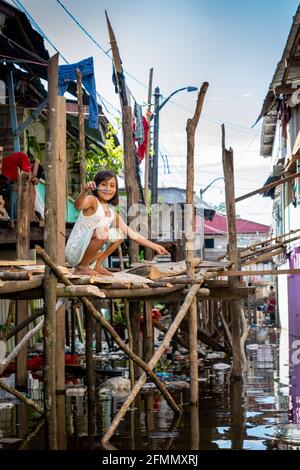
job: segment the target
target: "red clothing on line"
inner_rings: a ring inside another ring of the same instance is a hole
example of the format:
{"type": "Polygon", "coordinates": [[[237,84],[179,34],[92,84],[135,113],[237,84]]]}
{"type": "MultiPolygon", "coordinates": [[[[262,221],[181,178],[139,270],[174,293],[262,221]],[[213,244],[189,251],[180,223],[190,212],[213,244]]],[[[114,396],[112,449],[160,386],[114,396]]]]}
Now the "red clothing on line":
{"type": "Polygon", "coordinates": [[[31,166],[29,158],[26,153],[20,152],[16,152],[8,156],[3,159],[2,174],[7,177],[12,181],[16,182],[18,174],[18,168],[23,171],[30,173],[31,171],[31,166]]]}

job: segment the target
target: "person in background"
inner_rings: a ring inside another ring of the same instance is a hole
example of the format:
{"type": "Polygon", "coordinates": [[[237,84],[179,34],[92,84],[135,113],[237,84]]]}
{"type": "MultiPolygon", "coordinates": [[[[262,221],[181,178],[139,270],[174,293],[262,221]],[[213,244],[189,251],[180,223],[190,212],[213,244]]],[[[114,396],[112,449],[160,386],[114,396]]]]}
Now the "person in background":
{"type": "MultiPolygon", "coordinates": [[[[5,157],[2,164],[2,174],[7,178],[9,182],[11,187],[10,200],[10,210],[9,210],[11,219],[16,219],[16,185],[18,177],[18,169],[31,175],[31,182],[34,187],[39,183],[39,179],[37,175],[38,171],[42,172],[42,168],[38,161],[31,163],[29,158],[27,154],[23,152],[15,152],[10,155],[5,157]]],[[[35,190],[32,186],[31,196],[32,214],[32,220],[33,218],[33,211],[35,196],[35,190]]]]}
{"type": "MultiPolygon", "coordinates": [[[[18,176],[18,169],[27,173],[32,174],[32,168],[30,160],[27,154],[23,152],[15,152],[8,156],[3,159],[2,170],[2,174],[8,178],[11,182],[16,183],[18,176]]],[[[32,176],[31,182],[35,185],[39,182],[37,176],[32,176]]]]}
{"type": "Polygon", "coordinates": [[[270,290],[268,298],[268,302],[267,313],[271,314],[270,315],[270,319],[271,323],[274,323],[275,321],[276,300],[276,296],[275,291],[273,286],[271,284],[270,289],[270,290]]]}

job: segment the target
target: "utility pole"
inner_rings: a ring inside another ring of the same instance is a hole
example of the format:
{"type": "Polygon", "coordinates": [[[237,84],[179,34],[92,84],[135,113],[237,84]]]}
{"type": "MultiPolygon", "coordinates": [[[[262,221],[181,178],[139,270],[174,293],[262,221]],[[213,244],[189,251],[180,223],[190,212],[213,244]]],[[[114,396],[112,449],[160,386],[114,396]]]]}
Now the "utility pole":
{"type": "Polygon", "coordinates": [[[154,131],[153,144],[154,154],[151,163],[151,179],[152,203],[158,203],[158,170],[159,148],[159,122],[160,100],[160,88],[156,86],[154,94],[154,131]]]}

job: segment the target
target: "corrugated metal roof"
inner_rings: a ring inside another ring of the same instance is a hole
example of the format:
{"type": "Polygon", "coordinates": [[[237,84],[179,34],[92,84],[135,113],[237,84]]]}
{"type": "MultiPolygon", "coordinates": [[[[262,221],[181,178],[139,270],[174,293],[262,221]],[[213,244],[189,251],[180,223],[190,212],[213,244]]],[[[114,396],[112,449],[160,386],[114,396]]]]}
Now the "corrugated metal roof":
{"type": "MultiPolygon", "coordinates": [[[[268,233],[270,230],[270,226],[254,222],[244,219],[236,219],[236,226],[237,234],[264,233],[268,233]]],[[[227,216],[220,214],[216,214],[212,221],[205,221],[204,230],[205,235],[223,234],[227,234],[227,216]]]]}
{"type": "Polygon", "coordinates": [[[298,63],[293,65],[288,63],[291,58],[295,59],[296,58],[300,59],[300,47],[299,43],[300,35],[300,3],[295,15],[281,59],[278,63],[271,81],[268,92],[264,100],[261,111],[256,123],[263,117],[264,117],[261,141],[261,155],[268,158],[272,153],[277,121],[277,98],[275,89],[281,85],[288,85],[300,79],[300,67],[298,63]]]}

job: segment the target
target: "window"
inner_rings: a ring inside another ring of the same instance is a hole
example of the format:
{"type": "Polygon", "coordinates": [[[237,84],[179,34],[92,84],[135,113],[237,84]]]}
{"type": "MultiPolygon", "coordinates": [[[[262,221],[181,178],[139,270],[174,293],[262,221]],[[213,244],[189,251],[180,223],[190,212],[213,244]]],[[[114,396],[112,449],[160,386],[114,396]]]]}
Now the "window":
{"type": "Polygon", "coordinates": [[[210,239],[205,239],[205,248],[209,249],[213,249],[214,247],[214,239],[212,238],[210,239]]]}

